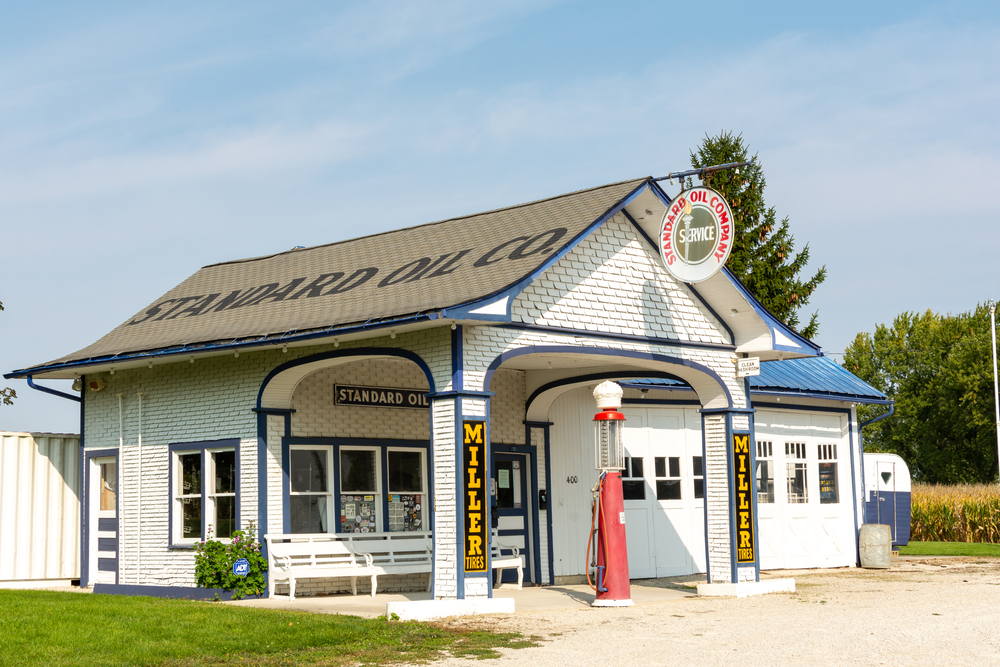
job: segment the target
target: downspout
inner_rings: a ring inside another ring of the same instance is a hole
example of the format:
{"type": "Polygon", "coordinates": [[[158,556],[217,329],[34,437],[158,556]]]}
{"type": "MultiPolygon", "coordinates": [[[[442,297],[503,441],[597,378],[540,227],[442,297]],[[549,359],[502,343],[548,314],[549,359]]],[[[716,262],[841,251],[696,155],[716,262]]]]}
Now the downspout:
{"type": "Polygon", "coordinates": [[[31,375],[27,375],[26,379],[29,387],[36,390],[78,402],[82,402],[82,397],[77,396],[53,389],[35,384],[31,375]]]}
{"type": "MultiPolygon", "coordinates": [[[[119,476],[120,480],[119,485],[119,518],[118,535],[124,537],[125,533],[124,531],[125,523],[124,518],[126,514],[124,503],[125,495],[125,490],[124,486],[125,475],[124,471],[125,465],[123,427],[123,403],[124,393],[118,393],[119,417],[119,476]]],[[[126,575],[127,569],[126,550],[121,548],[121,571],[122,575],[126,575]]],[[[125,540],[123,538],[120,542],[122,547],[124,547],[125,540]]],[[[127,577],[123,576],[124,581],[121,583],[127,583],[127,577]]]]}
{"type": "Polygon", "coordinates": [[[867,502],[867,498],[868,494],[866,484],[866,480],[864,468],[864,456],[863,429],[867,426],[878,422],[894,414],[895,403],[890,403],[888,411],[878,416],[866,421],[859,423],[859,449],[861,456],[861,467],[862,487],[864,490],[863,507],[867,502]]]}
{"type": "Polygon", "coordinates": [[[141,565],[142,561],[141,554],[142,524],[141,514],[142,500],[142,404],[143,392],[138,392],[138,436],[137,440],[138,456],[138,489],[137,512],[137,571],[136,583],[141,584],[141,565]]]}

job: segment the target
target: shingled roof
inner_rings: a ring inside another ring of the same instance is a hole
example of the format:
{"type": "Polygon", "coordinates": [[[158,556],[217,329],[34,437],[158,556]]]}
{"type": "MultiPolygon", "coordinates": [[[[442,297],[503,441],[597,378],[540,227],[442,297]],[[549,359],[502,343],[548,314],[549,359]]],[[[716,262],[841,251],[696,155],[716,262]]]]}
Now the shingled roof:
{"type": "Polygon", "coordinates": [[[384,321],[474,302],[503,290],[531,275],[554,253],[568,245],[598,219],[649,179],[634,179],[502,209],[417,226],[336,243],[206,266],[88,347],[50,362],[9,374],[18,377],[65,364],[220,341],[308,332],[355,324],[384,321]]]}

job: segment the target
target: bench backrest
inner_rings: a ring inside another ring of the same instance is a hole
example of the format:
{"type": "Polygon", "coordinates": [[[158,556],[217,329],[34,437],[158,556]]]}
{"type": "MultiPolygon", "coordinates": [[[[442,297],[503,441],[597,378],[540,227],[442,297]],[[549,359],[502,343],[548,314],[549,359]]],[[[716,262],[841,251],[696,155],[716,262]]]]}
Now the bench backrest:
{"type": "Polygon", "coordinates": [[[401,565],[431,562],[433,552],[433,543],[429,532],[417,533],[395,533],[353,534],[345,535],[355,552],[370,554],[375,565],[397,564],[401,565]]]}
{"type": "Polygon", "coordinates": [[[283,567],[290,566],[322,566],[363,564],[365,559],[354,552],[347,542],[322,535],[264,535],[267,543],[269,564],[277,563],[283,567]]]}

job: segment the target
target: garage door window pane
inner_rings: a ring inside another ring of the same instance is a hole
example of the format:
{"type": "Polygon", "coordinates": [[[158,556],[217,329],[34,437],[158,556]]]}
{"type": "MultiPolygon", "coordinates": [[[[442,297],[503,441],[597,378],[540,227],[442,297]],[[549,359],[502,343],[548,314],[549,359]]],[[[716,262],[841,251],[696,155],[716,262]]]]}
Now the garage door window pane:
{"type": "Polygon", "coordinates": [[[680,480],[656,480],[657,500],[681,500],[681,485],[680,480]]]}
{"type": "Polygon", "coordinates": [[[643,478],[643,459],[640,457],[625,457],[625,468],[622,472],[622,476],[623,500],[645,500],[645,481],[643,478]]]}

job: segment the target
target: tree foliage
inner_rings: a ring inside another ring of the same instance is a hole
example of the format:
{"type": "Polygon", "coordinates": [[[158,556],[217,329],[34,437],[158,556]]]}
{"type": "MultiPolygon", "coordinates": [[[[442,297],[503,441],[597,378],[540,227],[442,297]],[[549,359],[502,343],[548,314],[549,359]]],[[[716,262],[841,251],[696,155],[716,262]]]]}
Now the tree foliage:
{"type": "MultiPolygon", "coordinates": [[[[928,311],[922,314],[905,312],[895,318],[891,326],[879,325],[873,334],[859,333],[845,352],[844,367],[888,395],[895,403],[895,415],[864,429],[865,450],[896,453],[906,461],[915,479],[933,483],[989,482],[997,479],[997,451],[989,307],[980,304],[974,311],[957,315],[941,315],[928,311]]],[[[882,406],[858,406],[858,419],[864,421],[885,410],[882,406]]]]}
{"type": "Polygon", "coordinates": [[[766,207],[764,199],[765,180],[762,167],[756,153],[751,157],[741,135],[724,132],[714,137],[706,136],[698,150],[691,153],[691,167],[698,168],[725,163],[751,161],[750,165],[736,172],[732,170],[719,171],[705,177],[704,184],[724,194],[730,205],[734,219],[733,247],[726,265],[767,309],[806,338],[813,339],[818,331],[818,312],[814,312],[805,327],[799,329],[799,309],[807,305],[815,289],[826,279],[826,267],[822,267],[808,280],[798,278],[808,263],[810,254],[808,243],[800,253],[795,253],[795,240],[789,230],[789,220],[786,216],[777,224],[775,207],[766,207]]]}
{"type": "MultiPolygon", "coordinates": [[[[11,405],[16,397],[16,392],[11,388],[5,387],[0,389],[0,405],[11,405]]],[[[0,311],[4,310],[2,302],[0,302],[0,311]]]]}

